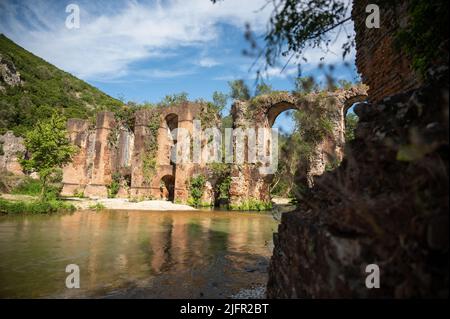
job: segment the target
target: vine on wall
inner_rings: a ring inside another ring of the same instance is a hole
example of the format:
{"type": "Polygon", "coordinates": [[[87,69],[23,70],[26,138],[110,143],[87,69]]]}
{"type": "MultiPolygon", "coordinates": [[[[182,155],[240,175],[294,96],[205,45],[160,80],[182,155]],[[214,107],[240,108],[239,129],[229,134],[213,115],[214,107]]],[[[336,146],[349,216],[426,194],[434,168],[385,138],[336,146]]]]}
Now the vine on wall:
{"type": "Polygon", "coordinates": [[[449,9],[447,0],[411,0],[408,7],[409,21],[408,25],[404,28],[398,31],[396,37],[397,44],[408,54],[412,57],[412,64],[414,69],[419,72],[422,76],[426,76],[426,72],[428,68],[440,59],[448,63],[448,27],[449,9]]]}
{"type": "Polygon", "coordinates": [[[156,172],[157,166],[157,153],[158,149],[157,140],[158,131],[160,124],[160,112],[156,111],[151,112],[150,115],[147,127],[149,131],[150,140],[146,142],[145,147],[145,151],[142,158],[143,162],[143,175],[146,182],[150,184],[152,179],[156,172]]]}

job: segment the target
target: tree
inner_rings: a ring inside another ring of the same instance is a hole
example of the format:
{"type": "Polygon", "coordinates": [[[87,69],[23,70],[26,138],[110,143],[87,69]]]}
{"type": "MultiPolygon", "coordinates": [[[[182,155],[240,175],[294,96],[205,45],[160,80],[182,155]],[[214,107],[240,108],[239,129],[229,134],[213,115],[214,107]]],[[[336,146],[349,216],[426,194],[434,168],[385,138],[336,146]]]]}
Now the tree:
{"type": "Polygon", "coordinates": [[[295,88],[294,92],[302,94],[303,93],[307,94],[319,90],[319,86],[318,85],[315,81],[313,77],[298,77],[295,82],[295,88]]]}
{"type": "MultiPolygon", "coordinates": [[[[265,63],[265,68],[276,66],[280,56],[287,57],[287,62],[285,62],[285,66],[291,62],[296,62],[299,66],[301,61],[306,61],[304,54],[304,50],[317,48],[322,50],[325,54],[329,52],[329,46],[336,37],[336,33],[331,36],[331,31],[343,32],[350,34],[346,29],[351,19],[350,13],[353,1],[349,0],[275,0],[267,2],[266,6],[272,4],[273,10],[268,22],[267,32],[264,36],[264,44],[261,48],[260,43],[252,31],[250,25],[247,25],[245,36],[250,46],[250,50],[244,50],[244,54],[255,57],[258,59],[263,58],[265,63]]],[[[343,45],[343,56],[345,57],[354,45],[354,40],[353,35],[348,35],[347,40],[343,45]]],[[[214,4],[219,0],[211,0],[214,4]]]]}
{"type": "Polygon", "coordinates": [[[236,100],[248,100],[251,98],[250,93],[250,91],[248,87],[245,83],[243,79],[239,80],[229,81],[228,84],[230,88],[230,97],[236,100]]]}
{"type": "Polygon", "coordinates": [[[162,101],[161,102],[162,105],[166,105],[179,104],[186,102],[188,102],[188,93],[184,92],[180,92],[182,93],[177,93],[169,95],[166,95],[162,101]]]}
{"type": "Polygon", "coordinates": [[[344,79],[340,79],[339,81],[338,79],[338,87],[344,89],[350,89],[354,84],[351,82],[344,79]]]}
{"type": "Polygon", "coordinates": [[[267,84],[263,82],[259,83],[258,83],[255,90],[255,96],[257,96],[271,93],[273,90],[272,86],[267,84]]]}
{"type": "Polygon", "coordinates": [[[223,109],[224,109],[227,103],[228,97],[228,95],[224,93],[216,91],[215,91],[212,96],[214,106],[217,108],[219,114],[223,109]]]}
{"type": "MultiPolygon", "coordinates": [[[[330,51],[330,44],[339,37],[341,32],[345,32],[346,38],[342,46],[344,57],[350,53],[351,48],[355,46],[355,39],[350,29],[351,11],[353,0],[273,0],[267,2],[264,6],[273,5],[273,10],[269,19],[266,33],[263,35],[264,43],[262,47],[248,24],[245,36],[250,46],[250,50],[244,50],[244,54],[255,57],[264,59],[266,69],[275,66],[281,56],[287,58],[284,67],[291,62],[299,65],[299,74],[301,61],[307,61],[303,53],[309,49],[319,49],[326,54],[330,51]]],[[[395,35],[396,44],[412,58],[412,67],[426,78],[426,71],[431,65],[448,64],[448,41],[449,33],[448,29],[449,11],[448,0],[423,0],[395,1],[379,0],[374,2],[383,9],[390,7],[395,8],[407,4],[409,18],[406,25],[399,25],[395,35]]],[[[214,4],[220,0],[211,0],[214,4]]]]}
{"type": "Polygon", "coordinates": [[[25,170],[33,172],[38,172],[42,185],[41,200],[45,200],[48,193],[48,183],[52,175],[57,169],[70,162],[76,150],[76,146],[72,145],[67,137],[66,120],[55,112],[50,119],[38,121],[32,130],[28,131],[25,137],[25,146],[29,155],[27,158],[20,161],[25,170]]]}
{"type": "Polygon", "coordinates": [[[354,132],[357,126],[359,120],[357,115],[353,113],[348,113],[345,120],[345,141],[348,142],[354,139],[356,137],[355,136],[354,132]]]}

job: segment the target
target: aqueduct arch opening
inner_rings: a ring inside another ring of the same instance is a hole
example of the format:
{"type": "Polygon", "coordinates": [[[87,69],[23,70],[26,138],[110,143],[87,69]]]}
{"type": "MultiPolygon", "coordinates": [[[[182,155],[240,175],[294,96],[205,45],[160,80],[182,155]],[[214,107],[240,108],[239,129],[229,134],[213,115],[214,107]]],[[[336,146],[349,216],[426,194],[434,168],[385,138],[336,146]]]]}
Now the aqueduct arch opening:
{"type": "Polygon", "coordinates": [[[174,201],[175,181],[175,176],[173,175],[166,175],[162,177],[160,181],[161,199],[172,201],[174,201]]]}
{"type": "Polygon", "coordinates": [[[298,106],[291,103],[283,101],[283,102],[276,103],[269,108],[267,114],[268,125],[272,128],[277,128],[278,132],[278,167],[274,173],[265,177],[269,186],[269,191],[272,197],[288,198],[295,195],[296,191],[295,182],[301,182],[301,176],[306,176],[306,165],[297,165],[302,164],[294,147],[300,137],[299,133],[302,127],[297,127],[297,123],[295,113],[299,110],[298,106]]]}
{"type": "Polygon", "coordinates": [[[283,112],[291,110],[298,110],[298,107],[290,102],[283,101],[275,104],[271,106],[268,110],[266,115],[269,126],[269,127],[273,127],[273,126],[277,119],[283,112]]]}

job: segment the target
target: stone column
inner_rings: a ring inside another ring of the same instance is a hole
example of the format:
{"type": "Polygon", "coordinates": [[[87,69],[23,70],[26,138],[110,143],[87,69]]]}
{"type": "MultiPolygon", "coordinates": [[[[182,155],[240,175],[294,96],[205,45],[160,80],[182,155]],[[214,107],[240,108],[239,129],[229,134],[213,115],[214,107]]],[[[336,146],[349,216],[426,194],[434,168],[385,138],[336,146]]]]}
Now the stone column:
{"type": "Polygon", "coordinates": [[[144,173],[144,161],[149,144],[156,143],[157,136],[152,136],[148,125],[153,112],[157,112],[157,110],[142,110],[136,112],[135,117],[134,144],[131,162],[131,181],[130,196],[135,197],[151,197],[154,192],[152,192],[151,180],[148,180],[144,173]]]}
{"type": "MultiPolygon", "coordinates": [[[[194,165],[190,159],[186,162],[183,162],[175,165],[174,173],[175,175],[175,182],[174,201],[186,203],[189,197],[189,191],[187,183],[190,178],[193,174],[194,170],[194,165]]],[[[180,157],[183,151],[183,149],[191,146],[188,142],[192,143],[193,123],[193,115],[190,111],[190,108],[186,108],[181,112],[179,114],[178,128],[182,129],[178,132],[177,141],[177,157],[180,157]],[[189,132],[189,135],[185,134],[189,132]]],[[[190,155],[192,159],[192,154],[190,154],[190,155]]]]}
{"type": "Polygon", "coordinates": [[[102,112],[97,115],[94,162],[93,173],[90,181],[85,190],[85,196],[92,197],[107,197],[107,186],[112,182],[112,175],[113,165],[111,157],[112,153],[108,144],[108,138],[111,131],[115,124],[114,113],[110,112],[102,112]]]}
{"type": "Polygon", "coordinates": [[[90,178],[89,173],[89,159],[91,155],[89,151],[94,142],[95,136],[91,135],[89,129],[89,122],[81,119],[69,119],[67,123],[67,130],[69,134],[69,138],[72,143],[78,147],[78,151],[74,156],[72,162],[68,163],[63,169],[63,188],[60,195],[67,196],[73,196],[78,193],[83,193],[85,188],[88,183],[90,178]]]}

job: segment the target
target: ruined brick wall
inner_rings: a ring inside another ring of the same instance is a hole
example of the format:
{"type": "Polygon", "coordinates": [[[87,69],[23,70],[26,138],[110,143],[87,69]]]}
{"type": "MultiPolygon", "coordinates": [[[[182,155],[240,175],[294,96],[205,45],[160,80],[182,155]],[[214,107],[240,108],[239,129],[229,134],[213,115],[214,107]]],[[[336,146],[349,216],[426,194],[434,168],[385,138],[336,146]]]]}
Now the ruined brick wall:
{"type": "MultiPolygon", "coordinates": [[[[114,114],[110,112],[102,112],[97,115],[97,119],[95,127],[91,127],[89,121],[78,119],[69,119],[67,123],[67,128],[70,141],[79,148],[72,161],[63,168],[63,188],[61,194],[65,196],[72,196],[82,194],[87,197],[99,197],[103,198],[108,196],[108,187],[112,181],[113,174],[118,171],[123,175],[130,175],[131,153],[133,150],[134,140],[134,136],[116,123],[114,114]]],[[[118,197],[128,197],[128,191],[123,184],[119,191],[118,197]]]]}
{"type": "MultiPolygon", "coordinates": [[[[344,136],[345,126],[345,111],[354,103],[364,101],[367,97],[367,86],[359,85],[346,90],[340,89],[333,92],[321,93],[312,93],[305,96],[297,96],[284,91],[260,96],[251,101],[236,101],[232,108],[234,128],[244,129],[249,128],[271,128],[277,116],[286,110],[295,109],[303,109],[307,113],[309,108],[314,108],[320,103],[328,104],[333,111],[329,119],[332,126],[332,132],[313,148],[309,162],[304,164],[304,178],[309,186],[313,186],[313,177],[321,175],[325,171],[326,165],[342,159],[345,140],[344,136]]],[[[249,200],[258,200],[264,202],[270,202],[270,186],[273,176],[272,174],[264,174],[260,172],[258,164],[249,163],[247,158],[244,164],[234,164],[231,171],[230,204],[237,207],[242,203],[249,200]]],[[[243,154],[247,157],[249,144],[247,140],[243,147],[234,139],[234,154],[243,154]]]]}
{"type": "MultiPolygon", "coordinates": [[[[193,121],[202,112],[201,105],[193,103],[154,109],[136,111],[135,118],[134,132],[129,132],[116,121],[113,112],[102,112],[98,114],[95,128],[91,128],[86,120],[73,119],[69,120],[67,126],[70,139],[79,149],[72,162],[65,166],[63,170],[63,195],[70,196],[82,193],[88,197],[108,197],[108,186],[112,183],[114,173],[120,174],[122,180],[117,197],[129,198],[167,199],[169,195],[163,180],[173,180],[174,201],[187,202],[189,195],[188,182],[193,174],[204,173],[205,164],[185,163],[174,164],[170,160],[170,154],[174,141],[170,141],[170,130],[166,121],[167,116],[176,115],[176,127],[186,129],[177,133],[176,142],[176,152],[181,152],[181,147],[190,147],[183,142],[191,137],[193,130],[193,121]],[[150,121],[155,116],[159,126],[156,133],[149,128],[150,121]],[[151,159],[148,155],[149,148],[156,148],[156,152],[151,159]],[[124,176],[130,180],[130,186],[125,183],[124,176]],[[155,169],[149,169],[149,163],[155,161],[151,166],[155,169]],[[182,136],[187,131],[187,136],[182,136]]],[[[211,193],[212,185],[211,180],[205,190],[206,197],[213,201],[207,193],[211,193]]]]}
{"type": "Polygon", "coordinates": [[[316,185],[300,204],[298,211],[283,214],[281,223],[274,239],[275,246],[269,269],[269,279],[267,293],[268,298],[418,298],[448,298],[449,288],[449,269],[448,248],[449,244],[448,133],[448,69],[444,68],[433,82],[412,92],[392,96],[376,104],[359,104],[355,111],[360,119],[353,141],[347,145],[343,163],[339,168],[316,179],[316,185]],[[370,264],[377,264],[380,268],[380,289],[368,289],[365,284],[367,275],[366,266],[370,264]]]}
{"type": "Polygon", "coordinates": [[[68,163],[63,169],[63,187],[61,195],[66,196],[71,196],[83,193],[86,186],[90,181],[92,174],[95,145],[95,130],[90,129],[88,121],[79,119],[69,119],[67,123],[67,130],[69,134],[69,140],[78,147],[78,151],[73,157],[72,162],[68,163]]]}
{"type": "MultiPolygon", "coordinates": [[[[195,174],[201,174],[206,177],[208,182],[204,190],[203,202],[214,203],[218,177],[212,168],[208,166],[208,153],[212,152],[208,145],[210,136],[205,130],[200,140],[202,157],[199,163],[192,162],[192,154],[187,162],[175,163],[170,160],[171,150],[176,150],[177,156],[182,155],[186,149],[191,154],[192,139],[194,131],[194,121],[202,118],[202,114],[207,113],[206,104],[184,103],[186,104],[136,111],[133,135],[116,122],[113,112],[103,112],[98,114],[95,128],[90,129],[87,121],[73,119],[68,122],[69,139],[80,148],[72,163],[64,167],[63,188],[63,195],[69,196],[81,193],[89,197],[106,197],[114,174],[119,172],[122,177],[129,176],[130,185],[121,184],[117,197],[168,199],[169,195],[167,181],[174,181],[172,187],[175,201],[187,202],[189,198],[189,181],[195,174]],[[171,131],[174,127],[181,129],[173,137],[171,131]]],[[[336,158],[340,158],[344,142],[344,110],[349,102],[366,98],[366,88],[362,86],[350,89],[330,92],[326,99],[332,100],[336,110],[333,120],[334,130],[332,136],[317,146],[316,155],[310,162],[307,171],[310,176],[319,175],[325,170],[325,164],[336,158]]],[[[273,175],[261,173],[259,164],[246,161],[242,163],[234,163],[231,172],[230,205],[237,206],[246,201],[255,200],[270,203],[270,185],[273,175]]],[[[288,109],[301,107],[298,97],[285,92],[271,96],[261,97],[261,106],[253,109],[257,111],[249,115],[248,108],[250,102],[237,102],[233,108],[234,128],[270,128],[279,113],[288,109]]],[[[207,123],[203,123],[203,129],[215,127],[217,119],[205,116],[207,123]]],[[[244,145],[244,150],[235,145],[235,154],[247,154],[248,145],[244,145]]],[[[314,104],[319,94],[311,94],[309,103],[314,104]]]]}
{"type": "MultiPolygon", "coordinates": [[[[131,172],[132,176],[130,194],[131,197],[144,197],[156,199],[167,199],[168,193],[164,180],[169,179],[174,181],[174,200],[178,202],[186,202],[189,196],[188,185],[188,181],[194,173],[197,165],[190,163],[181,163],[175,164],[170,161],[170,156],[174,142],[173,138],[170,133],[170,129],[166,121],[167,117],[176,117],[176,126],[183,129],[190,134],[192,134],[193,128],[193,122],[196,117],[201,111],[200,105],[193,103],[186,103],[186,104],[167,107],[160,109],[154,109],[138,111],[135,117],[135,136],[131,172]],[[159,123],[159,127],[155,136],[153,136],[149,126],[152,117],[156,111],[159,123]],[[146,161],[155,159],[156,163],[154,171],[146,172],[146,161]],[[157,151],[153,159],[146,158],[148,153],[149,146],[156,146],[157,151]]],[[[190,136],[182,136],[181,130],[176,138],[176,144],[177,150],[184,145],[183,141],[190,136]]]]}
{"type": "Polygon", "coordinates": [[[380,101],[384,97],[407,91],[416,88],[420,85],[421,81],[412,68],[410,58],[401,50],[395,46],[395,36],[400,27],[405,26],[407,19],[407,1],[398,2],[394,1],[380,5],[380,29],[374,28],[370,29],[366,27],[366,17],[369,15],[365,11],[367,5],[375,2],[368,0],[354,1],[352,15],[354,22],[356,37],[356,64],[362,78],[362,82],[369,86],[369,100],[372,102],[380,101]]]}

